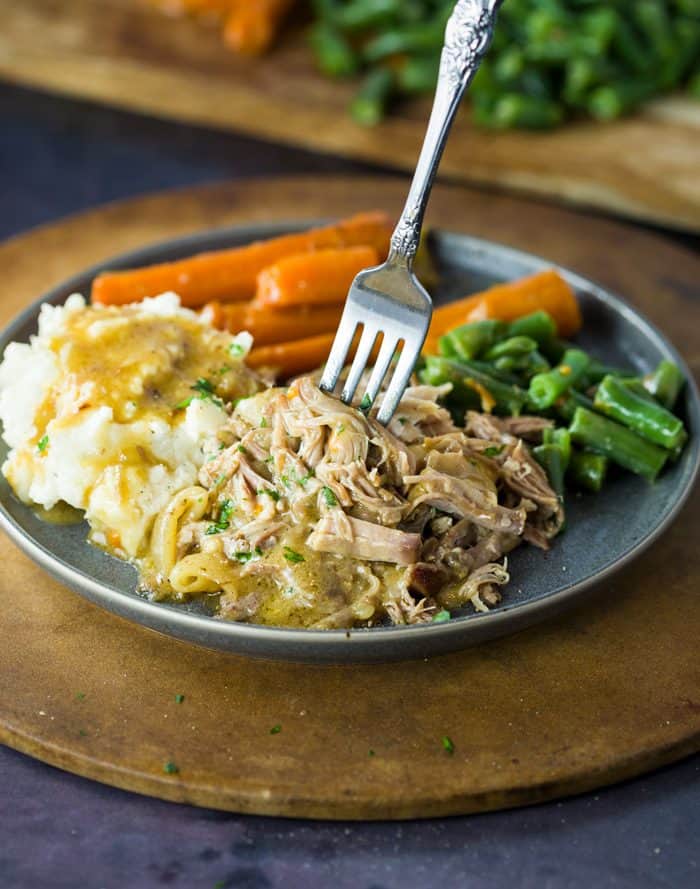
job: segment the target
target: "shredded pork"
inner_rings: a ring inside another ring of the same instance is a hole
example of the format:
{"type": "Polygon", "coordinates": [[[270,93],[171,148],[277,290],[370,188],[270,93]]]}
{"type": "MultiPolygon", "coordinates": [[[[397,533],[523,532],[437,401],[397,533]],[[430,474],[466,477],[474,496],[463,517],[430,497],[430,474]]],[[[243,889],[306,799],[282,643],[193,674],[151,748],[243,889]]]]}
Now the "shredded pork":
{"type": "Polygon", "coordinates": [[[222,450],[201,469],[200,483],[209,493],[207,516],[184,526],[179,533],[180,558],[196,552],[218,553],[236,580],[211,591],[219,596],[220,615],[230,619],[324,628],[428,622],[440,611],[470,604],[479,612],[496,604],[509,577],[505,555],[525,540],[545,548],[563,523],[563,507],[523,439],[537,440],[548,421],[530,417],[502,418],[468,412],[464,428],[458,428],[440,401],[450,387],[410,386],[387,429],[361,411],[319,390],[312,377],[302,377],[286,388],[271,389],[240,402],[222,435],[222,450]]]}

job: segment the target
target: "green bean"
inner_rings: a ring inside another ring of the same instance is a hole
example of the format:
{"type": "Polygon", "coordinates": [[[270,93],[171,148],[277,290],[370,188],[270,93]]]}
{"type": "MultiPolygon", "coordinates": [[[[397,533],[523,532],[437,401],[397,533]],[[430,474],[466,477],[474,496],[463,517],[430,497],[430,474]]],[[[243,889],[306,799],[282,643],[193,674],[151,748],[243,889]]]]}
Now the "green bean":
{"type": "Polygon", "coordinates": [[[481,121],[499,129],[506,129],[516,127],[527,129],[548,129],[561,122],[563,118],[563,112],[560,106],[553,101],[537,97],[524,95],[516,92],[509,92],[499,97],[490,111],[482,114],[481,121]]]}
{"type": "Polygon", "coordinates": [[[605,456],[620,466],[651,481],[655,479],[666,461],[668,454],[665,450],[643,439],[626,427],[614,421],[579,406],[576,411],[572,422],[569,428],[573,441],[588,449],[605,456]]]}
{"type": "Polygon", "coordinates": [[[587,102],[587,109],[592,116],[601,120],[612,120],[633,109],[656,92],[653,81],[638,78],[598,87],[590,95],[587,102]]]}
{"type": "Polygon", "coordinates": [[[384,115],[386,106],[392,94],[395,82],[393,73],[389,69],[381,68],[373,69],[367,76],[361,89],[352,102],[350,108],[353,118],[360,124],[364,126],[371,126],[379,122],[384,115]]]}
{"type": "Polygon", "coordinates": [[[333,77],[339,77],[350,76],[356,72],[358,65],[358,60],[356,55],[342,33],[332,26],[321,21],[314,25],[309,34],[310,43],[314,51],[317,65],[324,74],[333,77]]]}
{"type": "Polygon", "coordinates": [[[683,422],[662,406],[637,395],[614,376],[608,375],[602,380],[597,389],[594,401],[595,409],[616,420],[631,429],[644,438],[667,449],[675,449],[684,439],[685,432],[683,422]]]}
{"type": "Polygon", "coordinates": [[[493,319],[487,319],[469,323],[454,329],[440,339],[442,352],[442,341],[444,340],[444,347],[450,355],[467,360],[476,358],[502,338],[507,330],[507,326],[504,322],[493,319]]]}
{"type": "Polygon", "coordinates": [[[586,390],[600,382],[606,375],[612,375],[622,379],[631,378],[633,373],[613,366],[607,365],[595,358],[591,358],[587,369],[578,382],[576,388],[586,390]]]}
{"type": "Polygon", "coordinates": [[[493,408],[497,413],[514,416],[519,416],[527,400],[527,394],[517,386],[504,383],[474,366],[472,362],[459,362],[436,356],[426,356],[425,366],[419,374],[421,381],[435,386],[448,382],[452,383],[453,389],[448,400],[466,408],[481,407],[484,411],[493,408]]]}
{"type": "Polygon", "coordinates": [[[550,371],[535,375],[530,381],[528,393],[531,403],[538,409],[552,407],[559,397],[574,386],[579,378],[585,373],[589,363],[589,356],[584,352],[578,349],[568,349],[565,353],[560,364],[550,371]]]}
{"type": "Polygon", "coordinates": [[[672,361],[662,360],[654,371],[643,378],[643,384],[645,389],[668,410],[672,410],[678,398],[680,392],[685,382],[683,375],[678,367],[672,361]]]}
{"type": "Polygon", "coordinates": [[[496,343],[487,350],[483,357],[485,361],[492,361],[499,358],[507,356],[514,357],[521,357],[526,356],[533,352],[537,347],[537,342],[532,338],[525,336],[513,336],[496,343]]]}
{"type": "Polygon", "coordinates": [[[567,466],[572,453],[571,440],[571,436],[568,428],[552,428],[543,429],[543,444],[548,444],[555,445],[561,448],[564,459],[567,466]]]}
{"type": "Polygon", "coordinates": [[[547,312],[540,310],[512,321],[508,326],[506,335],[509,337],[522,336],[530,337],[540,346],[546,345],[552,338],[556,337],[557,328],[553,319],[547,312]]]}
{"type": "Polygon", "coordinates": [[[432,50],[440,50],[443,45],[445,25],[442,20],[423,24],[398,27],[380,34],[368,41],[365,45],[362,53],[365,60],[370,63],[379,61],[398,54],[421,52],[428,52],[432,50]]]}
{"type": "Polygon", "coordinates": [[[608,469],[608,457],[584,450],[572,452],[568,468],[568,478],[577,486],[597,493],[602,489],[608,469]]]}
{"type": "MultiPolygon", "coordinates": [[[[550,364],[538,350],[536,349],[527,354],[519,357],[513,356],[504,356],[495,360],[492,365],[496,369],[520,376],[527,382],[534,376],[540,373],[550,370],[550,364]]],[[[517,378],[515,382],[520,382],[517,378]]]]}
{"type": "Polygon", "coordinates": [[[414,94],[429,93],[434,89],[440,62],[440,54],[433,54],[408,56],[398,70],[398,85],[406,94],[414,94]]]}
{"type": "Polygon", "coordinates": [[[566,463],[563,452],[561,447],[555,444],[543,444],[535,447],[532,450],[533,455],[545,471],[547,475],[550,485],[561,501],[563,499],[565,486],[564,482],[566,470],[566,463]]]}
{"type": "Polygon", "coordinates": [[[553,407],[555,412],[563,419],[567,422],[571,422],[578,407],[584,407],[592,411],[593,409],[593,401],[578,391],[572,389],[559,398],[558,398],[553,407]]]}
{"type": "Polygon", "coordinates": [[[332,13],[333,22],[341,28],[349,30],[361,30],[384,25],[391,25],[392,17],[400,13],[402,4],[401,0],[354,0],[354,2],[346,2],[342,4],[338,4],[332,13]]]}

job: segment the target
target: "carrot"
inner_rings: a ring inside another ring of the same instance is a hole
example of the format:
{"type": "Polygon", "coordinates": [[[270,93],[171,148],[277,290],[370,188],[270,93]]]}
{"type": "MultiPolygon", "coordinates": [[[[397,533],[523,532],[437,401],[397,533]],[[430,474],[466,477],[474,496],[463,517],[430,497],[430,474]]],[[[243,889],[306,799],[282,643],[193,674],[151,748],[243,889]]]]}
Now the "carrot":
{"type": "Polygon", "coordinates": [[[91,301],[108,305],[120,305],[132,302],[170,290],[178,292],[184,306],[195,308],[215,300],[230,302],[252,299],[255,292],[257,275],[266,267],[289,255],[321,249],[365,245],[374,246],[381,258],[387,254],[391,228],[390,218],[382,212],[370,212],[360,214],[330,226],[282,236],[244,246],[203,253],[180,260],[148,266],[132,270],[102,273],[93,280],[91,301]]]}
{"type": "Polygon", "coordinates": [[[224,39],[227,46],[242,54],[249,55],[259,55],[267,50],[275,38],[284,17],[293,4],[292,0],[238,0],[231,4],[231,9],[225,22],[224,39]]]}
{"type": "Polygon", "coordinates": [[[256,347],[300,339],[336,330],[343,310],[343,305],[325,306],[313,309],[307,306],[285,311],[278,311],[261,308],[248,303],[228,303],[210,302],[201,311],[202,316],[214,327],[234,333],[246,330],[253,335],[256,347]]]}
{"type": "Polygon", "coordinates": [[[495,286],[487,290],[435,309],[424,349],[425,352],[437,352],[437,341],[440,336],[459,325],[487,318],[494,318],[507,321],[541,310],[547,311],[553,318],[561,336],[570,336],[580,329],[582,321],[580,309],[573,290],[555,270],[550,269],[522,279],[495,286]]]}
{"type": "Polygon", "coordinates": [[[201,315],[214,327],[218,329],[236,333],[246,329],[246,318],[248,311],[249,303],[244,302],[223,304],[215,301],[206,304],[201,311],[201,315]]]}
{"type": "Polygon", "coordinates": [[[313,253],[297,254],[282,258],[276,263],[261,271],[257,281],[256,304],[262,307],[288,308],[293,306],[338,304],[344,301],[354,278],[360,271],[379,262],[378,250],[369,246],[352,247],[320,250],[313,253]]]}
{"type": "Polygon", "coordinates": [[[258,347],[251,351],[246,360],[247,364],[252,367],[271,367],[278,371],[280,377],[287,377],[313,369],[324,363],[330,352],[335,334],[331,332],[293,341],[258,347]]]}

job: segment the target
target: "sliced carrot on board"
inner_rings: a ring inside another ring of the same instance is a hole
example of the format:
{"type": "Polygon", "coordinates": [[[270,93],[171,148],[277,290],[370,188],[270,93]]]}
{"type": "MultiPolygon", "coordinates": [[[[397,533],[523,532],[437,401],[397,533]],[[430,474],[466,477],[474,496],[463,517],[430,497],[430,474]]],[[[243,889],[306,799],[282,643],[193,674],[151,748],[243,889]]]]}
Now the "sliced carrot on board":
{"type": "Polygon", "coordinates": [[[196,308],[212,301],[233,302],[252,299],[255,293],[257,277],[262,270],[285,256],[322,249],[366,245],[374,246],[381,259],[387,254],[392,228],[390,219],[385,213],[377,211],[359,214],[333,225],[282,236],[240,247],[207,252],[172,262],[162,263],[132,270],[102,273],[92,282],[92,302],[110,305],[122,305],[168,291],[178,292],[185,307],[196,308]]]}
{"type": "Polygon", "coordinates": [[[269,48],[276,36],[286,14],[293,4],[294,0],[236,0],[230,3],[230,11],[226,20],[224,32],[224,40],[229,47],[242,54],[249,55],[259,55],[269,48]]]}
{"type": "Polygon", "coordinates": [[[378,250],[370,246],[358,246],[346,248],[326,249],[285,257],[260,272],[257,280],[256,305],[280,308],[289,308],[294,306],[339,304],[343,302],[356,275],[364,269],[379,264],[378,250]]]}

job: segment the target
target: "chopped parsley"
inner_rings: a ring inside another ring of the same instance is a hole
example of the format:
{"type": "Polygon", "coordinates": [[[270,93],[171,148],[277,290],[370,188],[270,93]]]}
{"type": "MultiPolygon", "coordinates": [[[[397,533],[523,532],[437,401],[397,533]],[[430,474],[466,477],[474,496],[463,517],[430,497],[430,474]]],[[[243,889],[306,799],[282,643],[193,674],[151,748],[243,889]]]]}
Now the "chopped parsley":
{"type": "Polygon", "coordinates": [[[184,700],[186,695],[182,694],[176,694],[175,697],[175,702],[179,704],[181,704],[184,700]]]}
{"type": "Polygon", "coordinates": [[[215,489],[221,486],[226,479],[226,474],[222,473],[215,479],[214,484],[214,489],[215,489]]]}
{"type": "Polygon", "coordinates": [[[260,421],[260,428],[267,428],[268,424],[266,417],[262,417],[260,421]]]}
{"type": "Polygon", "coordinates": [[[259,489],[257,492],[258,495],[262,495],[264,494],[269,496],[274,502],[278,502],[280,499],[280,494],[274,489],[259,489]]]}
{"type": "Polygon", "coordinates": [[[376,755],[374,750],[373,749],[369,749],[368,754],[368,756],[373,757],[376,755]]]}
{"type": "Polygon", "coordinates": [[[229,365],[223,365],[218,371],[218,375],[223,375],[232,370],[232,367],[229,365]]]}
{"type": "Polygon", "coordinates": [[[304,556],[292,549],[288,546],[284,546],[283,551],[284,558],[289,562],[294,564],[304,562],[305,560],[304,556]]]}
{"type": "Polygon", "coordinates": [[[333,507],[338,505],[338,501],[336,496],[332,489],[328,486],[324,486],[321,491],[323,498],[325,502],[329,507],[333,507]]]}
{"type": "Polygon", "coordinates": [[[279,724],[274,725],[270,730],[270,735],[275,735],[281,733],[283,727],[279,724]]]}
{"type": "Polygon", "coordinates": [[[248,452],[245,446],[241,444],[240,443],[237,447],[237,451],[243,454],[247,454],[248,452]]]}
{"type": "Polygon", "coordinates": [[[163,766],[163,771],[167,774],[171,775],[179,773],[179,768],[174,762],[170,761],[166,761],[163,766]]]}
{"type": "Polygon", "coordinates": [[[217,521],[213,524],[209,525],[205,532],[206,535],[213,535],[229,529],[231,516],[235,508],[233,500],[226,499],[221,502],[217,521]]]}
{"type": "Polygon", "coordinates": [[[175,410],[186,409],[195,399],[204,400],[210,400],[219,407],[223,407],[223,401],[215,393],[214,385],[207,378],[198,378],[196,382],[190,388],[198,394],[190,396],[175,405],[175,410]]]}
{"type": "Polygon", "coordinates": [[[484,449],[483,454],[488,457],[493,457],[497,456],[501,454],[505,446],[501,445],[499,446],[490,446],[484,449]]]}
{"type": "Polygon", "coordinates": [[[341,434],[345,429],[345,425],[340,423],[336,430],[338,434],[341,434]]]}
{"type": "Polygon", "coordinates": [[[372,405],[372,401],[367,393],[365,394],[362,399],[360,403],[359,408],[363,413],[367,413],[370,409],[372,405]]]}
{"type": "Polygon", "coordinates": [[[229,353],[234,357],[242,357],[245,353],[245,349],[240,343],[236,342],[232,342],[228,348],[229,353]]]}
{"type": "Polygon", "coordinates": [[[41,453],[45,452],[45,451],[48,446],[49,442],[49,438],[46,434],[40,438],[37,444],[37,450],[41,453]]]}
{"type": "Polygon", "coordinates": [[[86,699],[86,694],[83,692],[77,692],[75,696],[76,700],[82,701],[86,699]]]}
{"type": "Polygon", "coordinates": [[[451,755],[455,752],[455,747],[453,742],[449,736],[444,735],[441,740],[442,745],[446,752],[451,755]]]}
{"type": "Polygon", "coordinates": [[[246,563],[252,559],[255,556],[259,557],[263,555],[262,549],[257,545],[253,551],[245,551],[237,552],[233,554],[237,561],[242,563],[246,563]]]}
{"type": "Polygon", "coordinates": [[[433,617],[432,622],[445,622],[451,620],[451,615],[448,610],[442,609],[436,613],[433,617]]]}

